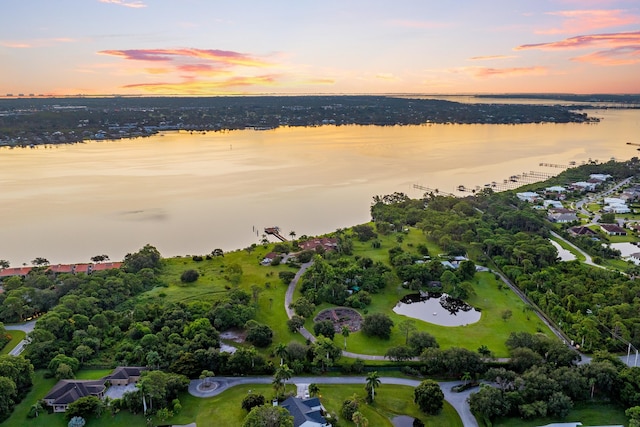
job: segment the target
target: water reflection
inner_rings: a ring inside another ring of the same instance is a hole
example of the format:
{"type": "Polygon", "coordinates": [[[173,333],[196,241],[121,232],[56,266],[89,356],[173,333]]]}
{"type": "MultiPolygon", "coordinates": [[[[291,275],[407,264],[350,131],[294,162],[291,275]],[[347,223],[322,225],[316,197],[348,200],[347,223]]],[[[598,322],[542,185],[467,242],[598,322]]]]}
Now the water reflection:
{"type": "Polygon", "coordinates": [[[443,326],[460,326],[474,323],[480,320],[481,315],[480,311],[474,308],[463,301],[452,297],[447,294],[435,293],[429,293],[409,294],[402,298],[393,309],[395,313],[418,319],[430,323],[443,326]]]}

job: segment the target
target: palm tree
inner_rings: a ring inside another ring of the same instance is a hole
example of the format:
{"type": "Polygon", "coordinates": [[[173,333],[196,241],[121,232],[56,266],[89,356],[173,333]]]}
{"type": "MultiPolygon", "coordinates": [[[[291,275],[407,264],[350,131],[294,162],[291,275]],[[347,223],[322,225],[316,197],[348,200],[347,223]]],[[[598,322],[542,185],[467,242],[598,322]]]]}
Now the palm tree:
{"type": "Polygon", "coordinates": [[[294,239],[295,241],[296,233],[296,232],[292,230],[293,231],[290,231],[289,235],[293,241],[294,239]]]}
{"type": "Polygon", "coordinates": [[[275,347],[274,354],[278,357],[280,357],[280,366],[282,366],[284,361],[284,358],[288,356],[288,352],[286,344],[280,343],[275,347]]]}
{"type": "Polygon", "coordinates": [[[293,375],[293,370],[288,367],[288,365],[284,364],[276,369],[272,383],[276,392],[276,394],[280,394],[280,392],[286,385],[286,381],[290,379],[293,375]]]}
{"type": "Polygon", "coordinates": [[[350,334],[350,330],[347,326],[343,326],[341,332],[344,338],[344,345],[345,351],[347,348],[347,338],[348,338],[350,334]]]}
{"type": "Polygon", "coordinates": [[[467,371],[465,372],[464,372],[461,378],[461,380],[465,381],[465,385],[469,384],[468,383],[472,378],[471,373],[467,371]]]}
{"type": "Polygon", "coordinates": [[[375,388],[379,387],[381,383],[380,378],[376,370],[368,374],[366,378],[366,383],[365,388],[371,397],[372,402],[375,398],[375,388]]]}
{"type": "Polygon", "coordinates": [[[315,383],[310,383],[309,386],[308,391],[309,389],[309,394],[312,396],[316,396],[319,394],[320,390],[319,386],[315,383]]]}
{"type": "Polygon", "coordinates": [[[206,388],[210,386],[211,384],[210,378],[214,376],[214,372],[213,372],[209,370],[203,370],[199,378],[204,381],[203,382],[203,386],[206,388]]]}

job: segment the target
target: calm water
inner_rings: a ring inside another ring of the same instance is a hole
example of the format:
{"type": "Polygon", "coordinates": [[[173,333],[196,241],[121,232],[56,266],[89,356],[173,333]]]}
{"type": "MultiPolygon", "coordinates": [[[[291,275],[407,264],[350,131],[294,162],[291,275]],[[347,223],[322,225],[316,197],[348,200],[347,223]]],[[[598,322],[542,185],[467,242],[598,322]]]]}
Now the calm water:
{"type": "Polygon", "coordinates": [[[478,322],[481,317],[481,313],[463,301],[452,298],[445,294],[430,294],[410,294],[405,296],[393,309],[395,313],[403,315],[430,323],[442,326],[459,326],[466,325],[478,322]]]}
{"type": "Polygon", "coordinates": [[[556,173],[559,169],[541,168],[539,162],[563,164],[573,161],[627,159],[638,153],[624,142],[640,142],[640,111],[603,110],[590,113],[604,119],[600,124],[464,125],[440,125],[397,127],[317,127],[201,134],[177,133],[127,141],[109,141],[31,149],[0,149],[0,259],[7,259],[15,267],[42,255],[53,263],[82,262],[97,254],[108,254],[114,261],[150,242],[165,256],[207,253],[216,248],[227,250],[242,248],[259,241],[264,227],[279,225],[284,234],[313,235],[368,221],[372,196],[400,191],[418,198],[423,192],[412,188],[413,183],[451,193],[460,185],[473,187],[532,170],[556,173]]]}

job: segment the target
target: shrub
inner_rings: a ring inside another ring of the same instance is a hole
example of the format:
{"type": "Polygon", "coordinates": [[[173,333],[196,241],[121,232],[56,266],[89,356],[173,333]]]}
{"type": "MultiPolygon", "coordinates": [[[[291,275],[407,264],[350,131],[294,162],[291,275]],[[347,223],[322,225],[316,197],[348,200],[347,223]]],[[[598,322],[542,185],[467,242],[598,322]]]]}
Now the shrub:
{"type": "Polygon", "coordinates": [[[264,395],[260,394],[255,394],[251,393],[246,396],[242,401],[241,407],[249,413],[252,409],[257,406],[261,406],[265,404],[265,399],[264,395]]]}
{"type": "Polygon", "coordinates": [[[183,283],[191,283],[196,281],[199,277],[199,272],[195,270],[191,269],[184,271],[181,276],[180,279],[183,283]]]}

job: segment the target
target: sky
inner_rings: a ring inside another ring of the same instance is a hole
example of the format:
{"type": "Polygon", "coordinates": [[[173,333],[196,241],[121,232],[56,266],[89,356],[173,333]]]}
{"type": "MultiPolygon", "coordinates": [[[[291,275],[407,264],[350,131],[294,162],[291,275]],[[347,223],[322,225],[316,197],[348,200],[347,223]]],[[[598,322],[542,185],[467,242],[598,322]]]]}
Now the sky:
{"type": "Polygon", "coordinates": [[[2,0],[3,21],[0,27],[0,95],[191,95],[274,94],[392,94],[557,93],[640,93],[640,0],[627,0],[281,0],[2,0]]]}

